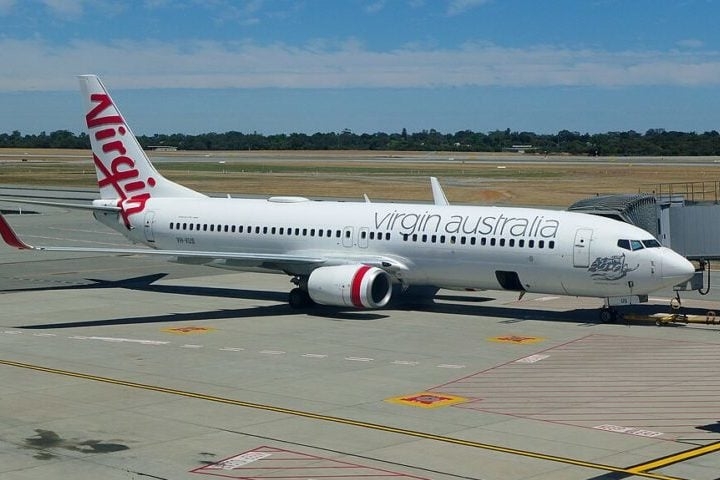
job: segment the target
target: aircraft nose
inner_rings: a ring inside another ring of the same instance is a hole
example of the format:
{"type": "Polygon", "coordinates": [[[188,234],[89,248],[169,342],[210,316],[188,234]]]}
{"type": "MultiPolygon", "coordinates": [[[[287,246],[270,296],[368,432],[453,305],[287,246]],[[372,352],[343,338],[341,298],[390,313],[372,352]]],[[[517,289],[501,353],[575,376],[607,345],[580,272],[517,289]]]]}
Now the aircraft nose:
{"type": "Polygon", "coordinates": [[[680,255],[667,248],[663,257],[662,272],[662,276],[664,279],[673,280],[675,284],[684,282],[690,279],[695,274],[695,268],[692,263],[680,255]]]}

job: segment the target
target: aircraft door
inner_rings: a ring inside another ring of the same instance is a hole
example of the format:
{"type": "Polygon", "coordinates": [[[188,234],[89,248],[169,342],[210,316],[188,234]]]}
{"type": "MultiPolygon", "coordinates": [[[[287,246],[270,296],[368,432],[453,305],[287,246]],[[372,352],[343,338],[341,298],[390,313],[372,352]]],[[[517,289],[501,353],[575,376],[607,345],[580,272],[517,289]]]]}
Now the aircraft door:
{"type": "Polygon", "coordinates": [[[593,230],[585,228],[579,228],[576,232],[573,249],[573,263],[574,267],[588,267],[590,258],[590,246],[593,230]]]}
{"type": "Polygon", "coordinates": [[[153,225],[155,220],[155,216],[153,211],[149,211],[145,213],[144,230],[145,237],[147,241],[153,243],[155,242],[153,229],[153,225]]]}
{"type": "Polygon", "coordinates": [[[344,227],[342,234],[342,243],[344,247],[352,247],[353,245],[353,234],[354,228],[350,226],[346,226],[348,227],[344,227]]]}
{"type": "Polygon", "coordinates": [[[366,227],[359,228],[358,245],[361,248],[367,248],[368,246],[368,239],[369,229],[366,227]]]}

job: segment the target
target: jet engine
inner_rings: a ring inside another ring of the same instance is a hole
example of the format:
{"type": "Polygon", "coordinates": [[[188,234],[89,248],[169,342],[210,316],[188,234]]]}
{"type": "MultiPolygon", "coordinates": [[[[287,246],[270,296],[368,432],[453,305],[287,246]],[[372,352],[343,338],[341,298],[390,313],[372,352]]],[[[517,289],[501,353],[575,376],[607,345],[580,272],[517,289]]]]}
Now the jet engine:
{"type": "Polygon", "coordinates": [[[307,290],[311,299],[318,304],[336,306],[348,306],[358,308],[381,308],[389,302],[392,291],[392,281],[390,275],[382,269],[366,265],[342,265],[340,266],[321,267],[312,271],[307,282],[307,290]]]}

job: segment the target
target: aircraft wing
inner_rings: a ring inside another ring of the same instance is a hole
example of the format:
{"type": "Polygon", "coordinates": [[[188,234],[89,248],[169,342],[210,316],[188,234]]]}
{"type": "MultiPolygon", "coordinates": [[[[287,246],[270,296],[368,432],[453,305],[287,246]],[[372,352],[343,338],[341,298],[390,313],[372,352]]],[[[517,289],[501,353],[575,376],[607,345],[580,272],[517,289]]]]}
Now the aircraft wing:
{"type": "Polygon", "coordinates": [[[388,256],[364,255],[319,255],[314,252],[291,254],[215,251],[171,250],[159,250],[140,248],[108,248],[86,247],[38,246],[31,245],[22,240],[11,227],[4,216],[0,214],[0,235],[6,244],[17,249],[43,251],[136,255],[147,255],[169,257],[177,257],[180,263],[203,263],[214,260],[226,260],[230,265],[241,266],[260,266],[273,269],[284,270],[288,267],[303,265],[310,268],[323,265],[364,264],[380,267],[392,274],[407,269],[404,260],[388,256]]]}
{"type": "Polygon", "coordinates": [[[0,201],[4,202],[15,203],[39,205],[65,208],[96,211],[117,212],[123,210],[117,206],[69,203],[36,200],[24,199],[13,197],[5,197],[0,195],[0,201]]]}

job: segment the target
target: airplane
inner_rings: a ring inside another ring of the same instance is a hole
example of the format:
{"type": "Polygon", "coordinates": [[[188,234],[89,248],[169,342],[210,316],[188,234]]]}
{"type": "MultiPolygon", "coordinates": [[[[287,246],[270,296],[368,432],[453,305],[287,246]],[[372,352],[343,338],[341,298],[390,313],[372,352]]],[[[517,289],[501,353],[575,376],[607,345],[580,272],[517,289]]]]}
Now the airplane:
{"type": "Polygon", "coordinates": [[[92,252],[115,254],[137,253],[173,257],[174,261],[243,270],[260,268],[288,274],[295,286],[289,293],[289,305],[295,309],[316,305],[372,309],[386,307],[392,298],[418,290],[432,295],[440,288],[467,290],[505,290],[546,294],[604,298],[600,319],[612,322],[618,313],[614,307],[645,302],[651,292],[687,281],[696,272],[692,263],[670,249],[662,246],[650,233],[627,223],[588,214],[533,208],[450,205],[437,179],[432,179],[433,204],[374,203],[369,201],[320,201],[294,196],[277,196],[264,199],[213,198],[164,178],[153,166],[100,79],[94,75],[80,75],[79,80],[100,195],[91,205],[44,202],[35,203],[90,209],[97,220],[124,235],[130,242],[151,248],[104,248],[33,246],[23,241],[0,215],[0,235],[9,246],[22,250],[92,252]]]}

